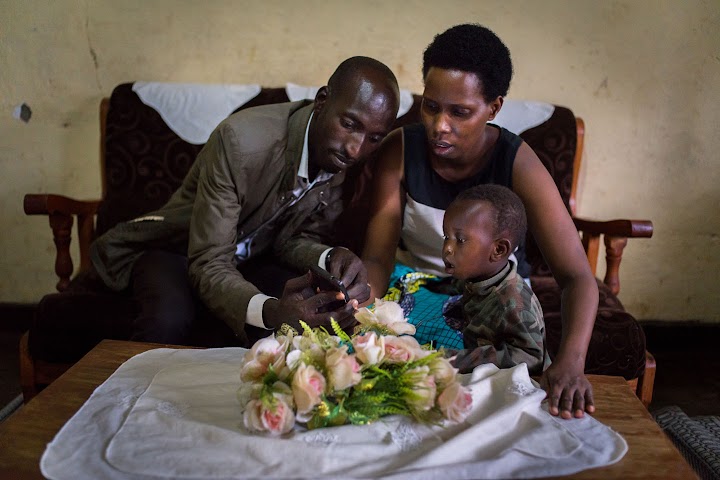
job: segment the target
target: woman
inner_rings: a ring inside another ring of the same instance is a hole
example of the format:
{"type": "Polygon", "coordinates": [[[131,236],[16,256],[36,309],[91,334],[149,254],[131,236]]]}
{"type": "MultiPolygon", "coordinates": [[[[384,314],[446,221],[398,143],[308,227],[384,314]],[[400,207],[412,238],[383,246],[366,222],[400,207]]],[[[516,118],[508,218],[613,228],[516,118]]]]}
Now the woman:
{"type": "Polygon", "coordinates": [[[550,413],[564,418],[579,417],[594,411],[592,388],[584,374],[585,358],[597,310],[598,291],[575,227],[548,172],[531,148],[515,135],[494,125],[487,125],[500,111],[512,77],[512,65],[508,49],[494,33],[481,25],[457,25],[437,36],[425,51],[423,62],[424,89],[421,111],[422,124],[395,130],[384,141],[379,151],[370,218],[363,255],[371,286],[371,298],[384,297],[397,258],[413,271],[432,272],[446,268],[441,259],[442,237],[442,219],[445,208],[460,191],[479,183],[496,183],[510,187],[523,201],[528,215],[528,226],[562,290],[563,337],[555,362],[543,373],[541,384],[547,393],[550,413]]]}

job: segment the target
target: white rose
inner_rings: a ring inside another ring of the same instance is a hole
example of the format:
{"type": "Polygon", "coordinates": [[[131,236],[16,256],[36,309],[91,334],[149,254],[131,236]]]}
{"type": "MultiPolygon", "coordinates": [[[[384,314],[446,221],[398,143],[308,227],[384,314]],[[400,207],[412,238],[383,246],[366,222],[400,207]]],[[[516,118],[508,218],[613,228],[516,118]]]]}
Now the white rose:
{"type": "Polygon", "coordinates": [[[431,374],[435,377],[436,382],[440,388],[444,388],[451,383],[456,381],[456,375],[458,371],[450,362],[448,359],[441,357],[436,357],[429,365],[431,374]]]}
{"type": "Polygon", "coordinates": [[[242,383],[238,389],[236,393],[237,398],[243,410],[244,411],[250,401],[250,400],[254,400],[259,398],[261,389],[262,389],[262,384],[258,383],[242,383]]]}
{"type": "Polygon", "coordinates": [[[356,312],[355,317],[360,324],[367,326],[374,324],[379,324],[385,327],[396,335],[401,335],[406,334],[411,335],[415,333],[416,329],[412,324],[408,323],[404,315],[402,308],[398,303],[391,301],[385,301],[381,299],[376,299],[374,312],[365,307],[356,312]]]}
{"type": "Polygon", "coordinates": [[[417,411],[426,411],[434,407],[437,390],[434,378],[430,373],[429,366],[421,366],[409,370],[405,373],[412,385],[411,391],[406,394],[406,400],[413,409],[417,411]]]}
{"type": "Polygon", "coordinates": [[[363,335],[354,337],[352,340],[352,344],[356,353],[357,359],[364,364],[371,365],[378,364],[383,360],[385,347],[384,346],[384,337],[376,335],[374,332],[370,332],[363,335]]]}
{"type": "Polygon", "coordinates": [[[343,347],[329,349],[326,356],[326,366],[330,383],[334,391],[344,390],[357,384],[361,381],[362,377],[360,371],[360,367],[355,356],[347,354],[348,346],[341,346],[343,347]]]}

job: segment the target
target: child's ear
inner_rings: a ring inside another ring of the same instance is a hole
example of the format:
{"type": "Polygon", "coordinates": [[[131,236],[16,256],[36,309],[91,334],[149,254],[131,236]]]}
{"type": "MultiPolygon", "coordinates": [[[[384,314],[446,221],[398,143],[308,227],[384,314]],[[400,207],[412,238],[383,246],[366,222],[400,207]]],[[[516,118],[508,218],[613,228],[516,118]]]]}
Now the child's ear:
{"type": "Polygon", "coordinates": [[[505,259],[510,256],[511,250],[511,244],[509,240],[505,238],[500,238],[495,241],[494,246],[492,253],[492,261],[500,261],[505,259]]]}

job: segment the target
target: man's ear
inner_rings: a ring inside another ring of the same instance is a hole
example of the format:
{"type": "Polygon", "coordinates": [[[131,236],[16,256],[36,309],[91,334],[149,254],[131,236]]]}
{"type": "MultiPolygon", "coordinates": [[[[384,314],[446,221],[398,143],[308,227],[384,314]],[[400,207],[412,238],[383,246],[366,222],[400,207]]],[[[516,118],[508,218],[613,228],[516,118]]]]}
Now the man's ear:
{"type": "Polygon", "coordinates": [[[503,96],[499,96],[493,100],[489,105],[491,112],[489,118],[489,120],[493,120],[497,115],[500,111],[504,102],[504,98],[503,96]]]}
{"type": "Polygon", "coordinates": [[[510,255],[511,251],[511,242],[506,238],[498,238],[494,243],[493,249],[491,255],[491,261],[500,261],[506,258],[510,255]]]}
{"type": "Polygon", "coordinates": [[[317,91],[314,101],[315,103],[314,110],[316,113],[321,111],[325,104],[328,98],[329,94],[328,87],[324,86],[317,91]]]}

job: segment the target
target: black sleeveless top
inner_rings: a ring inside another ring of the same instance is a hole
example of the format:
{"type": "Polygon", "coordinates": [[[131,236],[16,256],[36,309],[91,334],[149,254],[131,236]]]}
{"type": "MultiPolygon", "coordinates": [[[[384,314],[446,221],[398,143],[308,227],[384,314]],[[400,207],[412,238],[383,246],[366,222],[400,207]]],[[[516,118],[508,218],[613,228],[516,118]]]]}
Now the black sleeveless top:
{"type": "MultiPolygon", "coordinates": [[[[404,186],[406,190],[406,210],[404,214],[399,259],[413,268],[423,269],[423,260],[419,260],[415,266],[410,258],[414,255],[410,251],[414,243],[424,243],[429,249],[423,258],[428,259],[433,249],[433,244],[437,244],[437,250],[433,255],[438,258],[438,268],[442,263],[440,258],[442,243],[442,214],[459,193],[473,186],[481,184],[498,184],[512,189],[512,170],[518,150],[523,139],[504,128],[489,124],[488,128],[499,128],[499,136],[492,150],[488,164],[484,169],[475,175],[459,182],[449,182],[438,175],[431,167],[428,155],[428,148],[425,130],[423,124],[413,124],[403,128],[404,152],[404,186]],[[428,223],[429,213],[436,209],[434,223],[440,223],[427,231],[422,225],[428,223]],[[408,225],[417,226],[418,230],[413,233],[405,230],[408,225]],[[412,240],[413,234],[419,242],[412,240]]],[[[529,266],[525,260],[524,244],[515,252],[518,262],[518,273],[524,277],[529,276],[529,266]]]]}

